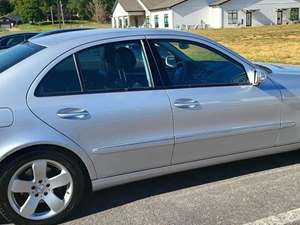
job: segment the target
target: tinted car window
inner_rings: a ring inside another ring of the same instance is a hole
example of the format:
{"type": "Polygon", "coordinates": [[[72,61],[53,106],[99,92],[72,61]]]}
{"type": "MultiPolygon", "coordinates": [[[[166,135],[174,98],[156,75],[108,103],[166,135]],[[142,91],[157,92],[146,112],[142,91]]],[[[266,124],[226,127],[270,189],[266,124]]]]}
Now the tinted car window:
{"type": "Polygon", "coordinates": [[[72,55],[58,64],[48,72],[36,89],[35,94],[38,97],[65,95],[80,93],[81,89],[80,83],[75,65],[72,55]]]}
{"type": "Polygon", "coordinates": [[[141,44],[139,41],[132,41],[130,42],[125,42],[103,45],[87,49],[78,53],[77,55],[78,65],[81,72],[84,88],[86,92],[98,92],[117,91],[136,90],[153,88],[153,82],[147,62],[146,57],[141,44]]]}
{"type": "Polygon", "coordinates": [[[158,40],[153,42],[152,46],[156,49],[167,76],[170,87],[183,87],[206,86],[231,85],[240,85],[249,83],[248,77],[244,69],[241,65],[222,54],[212,49],[193,42],[179,40],[175,41],[158,40]]]}
{"type": "Polygon", "coordinates": [[[10,38],[7,42],[7,47],[11,47],[21,43],[24,42],[25,38],[24,35],[19,35],[21,36],[17,36],[10,38]]]}
{"type": "Polygon", "coordinates": [[[7,42],[11,39],[9,38],[1,38],[0,41],[0,47],[6,47],[7,46],[7,42]]]}
{"type": "Polygon", "coordinates": [[[43,47],[35,44],[29,43],[25,43],[23,44],[22,44],[6,50],[2,52],[0,52],[0,73],[4,72],[4,71],[18,63],[31,56],[43,49],[45,48],[43,47]]]}

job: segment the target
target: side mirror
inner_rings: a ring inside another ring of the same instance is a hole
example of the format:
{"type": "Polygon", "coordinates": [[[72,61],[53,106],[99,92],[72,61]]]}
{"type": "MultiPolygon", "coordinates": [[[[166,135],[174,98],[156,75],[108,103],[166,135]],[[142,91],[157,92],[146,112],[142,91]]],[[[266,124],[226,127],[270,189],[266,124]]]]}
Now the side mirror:
{"type": "Polygon", "coordinates": [[[189,44],[183,42],[179,42],[179,48],[183,50],[185,50],[189,48],[189,44]]]}
{"type": "Polygon", "coordinates": [[[260,85],[262,83],[267,79],[267,75],[266,72],[262,71],[264,70],[257,69],[254,73],[254,80],[253,85],[256,86],[260,85]]]}

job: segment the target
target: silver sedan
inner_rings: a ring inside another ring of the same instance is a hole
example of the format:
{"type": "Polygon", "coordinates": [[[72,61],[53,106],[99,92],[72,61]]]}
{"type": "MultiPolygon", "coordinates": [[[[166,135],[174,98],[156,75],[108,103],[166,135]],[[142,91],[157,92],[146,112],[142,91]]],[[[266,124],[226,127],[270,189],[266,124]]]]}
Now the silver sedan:
{"type": "Polygon", "coordinates": [[[0,53],[0,213],[8,220],[21,225],[56,224],[75,211],[87,190],[95,191],[124,183],[215,164],[299,149],[300,142],[300,68],[254,64],[226,48],[204,37],[175,31],[143,29],[123,30],[94,30],[70,32],[37,38],[0,53]]]}

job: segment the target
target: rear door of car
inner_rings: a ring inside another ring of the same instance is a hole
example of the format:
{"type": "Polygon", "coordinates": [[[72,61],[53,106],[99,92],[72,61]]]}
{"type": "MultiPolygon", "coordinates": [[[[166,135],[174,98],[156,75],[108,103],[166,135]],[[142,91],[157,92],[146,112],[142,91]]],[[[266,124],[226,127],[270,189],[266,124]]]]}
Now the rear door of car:
{"type": "Polygon", "coordinates": [[[145,53],[149,51],[141,40],[145,37],[137,37],[133,38],[121,38],[89,44],[73,50],[60,57],[47,68],[33,84],[28,96],[28,104],[34,114],[55,129],[73,140],[89,153],[97,170],[99,177],[107,177],[170,165],[174,142],[172,113],[169,100],[165,90],[161,89],[161,85],[157,70],[150,69],[154,64],[153,59],[145,53]]]}
{"type": "Polygon", "coordinates": [[[148,38],[162,74],[167,88],[174,114],[175,147],[173,157],[174,164],[194,161],[222,156],[226,156],[275,146],[280,129],[281,97],[279,90],[269,79],[258,86],[251,85],[247,74],[250,66],[233,54],[207,41],[192,38],[177,36],[164,37],[160,36],[149,36],[148,38]]]}

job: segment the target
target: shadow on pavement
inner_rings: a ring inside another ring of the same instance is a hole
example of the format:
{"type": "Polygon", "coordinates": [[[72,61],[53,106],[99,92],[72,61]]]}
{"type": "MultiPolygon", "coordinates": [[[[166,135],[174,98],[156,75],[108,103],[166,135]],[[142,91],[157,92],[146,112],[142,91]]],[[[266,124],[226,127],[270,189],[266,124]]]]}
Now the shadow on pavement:
{"type": "MultiPolygon", "coordinates": [[[[88,196],[82,204],[78,213],[67,221],[70,221],[94,214],[126,204],[149,197],[178,190],[209,183],[249,174],[262,171],[296,164],[300,163],[300,151],[295,151],[293,152],[285,153],[276,155],[241,161],[203,168],[161,177],[137,182],[116,187],[100,191],[88,196]]],[[[1,219],[0,217],[0,224],[6,224],[1,219]]]]}

